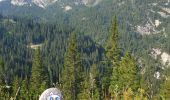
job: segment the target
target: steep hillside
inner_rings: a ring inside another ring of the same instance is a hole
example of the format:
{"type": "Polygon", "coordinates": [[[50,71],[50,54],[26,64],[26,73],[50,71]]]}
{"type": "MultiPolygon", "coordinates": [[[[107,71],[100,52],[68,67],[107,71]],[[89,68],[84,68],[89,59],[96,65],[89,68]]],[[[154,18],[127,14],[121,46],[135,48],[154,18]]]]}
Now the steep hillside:
{"type": "MultiPolygon", "coordinates": [[[[30,59],[32,58],[33,50],[37,50],[38,47],[46,48],[42,50],[45,61],[46,60],[45,64],[49,65],[48,70],[50,70],[50,76],[53,81],[59,80],[60,75],[56,75],[62,68],[63,64],[64,54],[66,50],[67,43],[67,39],[72,32],[80,35],[79,41],[80,51],[83,52],[82,56],[86,58],[83,59],[84,68],[89,68],[94,61],[101,69],[101,73],[104,73],[106,71],[102,66],[106,66],[104,61],[105,49],[111,33],[110,27],[112,23],[112,19],[114,15],[118,19],[119,35],[118,42],[119,48],[123,51],[119,54],[123,57],[128,50],[134,57],[138,66],[138,70],[142,78],[148,86],[149,88],[146,89],[148,94],[151,98],[158,93],[160,88],[160,84],[164,81],[169,73],[170,65],[170,27],[170,0],[11,0],[6,0],[0,1],[0,14],[2,14],[1,19],[1,31],[0,36],[4,38],[0,44],[4,46],[0,53],[4,53],[3,57],[5,60],[10,59],[9,63],[13,64],[18,69],[10,72],[10,74],[15,74],[11,72],[13,72],[20,73],[20,69],[18,65],[22,66],[23,65],[31,66],[30,59]],[[15,46],[11,45],[11,42],[14,43],[15,46]],[[51,71],[51,69],[55,69],[55,72],[51,71]],[[17,61],[17,64],[16,64],[12,61],[17,61]],[[9,51],[10,53],[6,52],[9,51]]],[[[13,67],[7,64],[6,66],[13,67]]],[[[27,72],[28,75],[31,72],[27,72]]]]}

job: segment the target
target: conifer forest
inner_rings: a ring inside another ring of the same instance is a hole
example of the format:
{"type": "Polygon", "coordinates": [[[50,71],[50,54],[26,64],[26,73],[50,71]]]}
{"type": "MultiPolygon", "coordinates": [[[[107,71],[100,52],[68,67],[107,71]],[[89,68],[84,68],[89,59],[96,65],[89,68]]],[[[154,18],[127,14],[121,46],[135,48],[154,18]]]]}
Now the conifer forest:
{"type": "Polygon", "coordinates": [[[55,1],[51,0],[47,1],[33,0],[0,0],[0,100],[39,100],[40,95],[48,88],[56,88],[60,90],[63,96],[64,100],[170,100],[170,21],[170,0],[164,0],[105,0],[59,0],[55,1]]]}

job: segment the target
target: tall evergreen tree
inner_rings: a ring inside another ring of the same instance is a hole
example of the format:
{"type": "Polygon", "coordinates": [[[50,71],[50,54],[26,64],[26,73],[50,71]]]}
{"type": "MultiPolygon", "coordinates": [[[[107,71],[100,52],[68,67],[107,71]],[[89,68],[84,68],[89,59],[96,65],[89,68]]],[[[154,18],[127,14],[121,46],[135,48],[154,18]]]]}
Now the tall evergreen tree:
{"type": "Polygon", "coordinates": [[[20,93],[20,99],[23,100],[30,100],[29,94],[28,83],[27,79],[23,79],[25,80],[22,80],[21,84],[20,93]]]}
{"type": "Polygon", "coordinates": [[[85,77],[84,81],[81,82],[81,86],[82,86],[81,90],[78,94],[77,96],[77,100],[90,100],[91,99],[91,95],[90,90],[91,92],[90,87],[90,80],[88,76],[86,77],[85,77]]]}
{"type": "Polygon", "coordinates": [[[99,91],[98,87],[97,86],[99,72],[98,71],[96,64],[93,64],[91,68],[90,67],[90,71],[87,76],[86,74],[83,79],[84,81],[81,82],[81,86],[80,90],[81,89],[80,93],[78,93],[78,98],[76,99],[81,100],[90,100],[88,99],[93,100],[100,100],[99,91]]]}
{"type": "Polygon", "coordinates": [[[120,57],[118,52],[119,48],[118,44],[119,40],[119,33],[118,28],[117,17],[116,16],[112,19],[110,31],[110,36],[107,42],[106,47],[106,56],[109,61],[113,63],[115,62],[116,64],[117,59],[120,57]]]}
{"type": "Polygon", "coordinates": [[[21,84],[20,83],[20,79],[17,75],[14,79],[13,84],[12,82],[13,95],[12,95],[14,99],[19,99],[19,94],[20,86],[21,84]]]}
{"type": "Polygon", "coordinates": [[[79,55],[78,50],[77,39],[76,34],[72,33],[70,38],[69,41],[68,47],[65,55],[64,62],[64,67],[62,77],[62,88],[64,95],[65,100],[74,100],[78,97],[77,96],[80,86],[79,86],[81,82],[81,75],[82,77],[81,73],[80,60],[80,53],[79,55]]]}
{"type": "Polygon", "coordinates": [[[10,98],[12,95],[12,90],[11,85],[9,85],[8,81],[7,83],[7,78],[6,74],[7,74],[5,67],[5,64],[3,60],[1,58],[0,60],[0,99],[2,99],[7,100],[5,99],[10,99],[10,98]]]}
{"type": "MultiPolygon", "coordinates": [[[[116,68],[117,68],[120,60],[120,50],[118,44],[119,46],[119,35],[118,28],[117,17],[114,17],[112,20],[112,22],[110,30],[110,35],[111,35],[109,39],[108,40],[106,47],[106,52],[107,62],[108,66],[106,66],[103,81],[102,80],[103,86],[102,86],[104,89],[104,94],[105,96],[108,95],[110,83],[111,81],[111,77],[113,72],[111,71],[116,68]]],[[[115,74],[113,77],[117,77],[115,74]]]]}
{"type": "Polygon", "coordinates": [[[90,85],[91,95],[91,99],[94,100],[99,100],[100,99],[99,92],[99,88],[97,86],[98,83],[99,85],[98,80],[99,72],[97,68],[97,65],[95,64],[94,63],[90,69],[90,85]]]}
{"type": "Polygon", "coordinates": [[[134,89],[132,88],[138,89],[136,88],[135,88],[138,83],[136,83],[137,77],[137,66],[134,58],[128,53],[126,53],[124,58],[121,61],[118,67],[116,67],[113,71],[112,77],[111,84],[109,89],[112,96],[113,97],[118,97],[116,96],[120,95],[129,88],[130,88],[134,89]]]}
{"type": "Polygon", "coordinates": [[[4,63],[0,58],[0,100],[4,95],[5,97],[5,90],[4,92],[5,86],[5,78],[4,73],[5,75],[4,71],[5,73],[5,68],[4,63]]]}
{"type": "Polygon", "coordinates": [[[31,91],[30,91],[32,95],[32,99],[37,100],[38,100],[39,96],[48,86],[48,81],[46,71],[44,66],[43,65],[42,59],[41,55],[40,48],[38,48],[35,53],[35,56],[33,61],[32,70],[31,80],[30,83],[31,81],[30,88],[31,86],[31,91]]]}
{"type": "Polygon", "coordinates": [[[5,70],[5,66],[3,60],[0,59],[0,82],[1,84],[6,82],[5,81],[4,75],[5,73],[4,74],[5,70]]]}

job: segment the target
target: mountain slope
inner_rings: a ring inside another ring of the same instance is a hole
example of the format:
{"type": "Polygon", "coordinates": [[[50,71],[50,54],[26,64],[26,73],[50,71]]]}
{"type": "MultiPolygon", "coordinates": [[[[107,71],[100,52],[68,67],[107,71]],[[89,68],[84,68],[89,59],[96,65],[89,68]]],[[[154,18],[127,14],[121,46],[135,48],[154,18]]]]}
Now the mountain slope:
{"type": "MultiPolygon", "coordinates": [[[[34,41],[36,46],[44,42],[48,44],[45,49],[47,49],[47,54],[51,59],[50,64],[58,60],[54,59],[59,55],[62,57],[60,52],[56,52],[54,55],[51,51],[55,52],[57,47],[59,49],[63,41],[63,34],[67,33],[71,33],[73,31],[76,33],[84,35],[91,38],[89,39],[95,41],[91,43],[97,44],[96,48],[101,47],[100,46],[104,48],[108,39],[110,35],[110,26],[112,17],[116,15],[118,19],[120,36],[119,45],[123,51],[122,56],[125,51],[130,51],[135,57],[137,61],[139,67],[140,73],[146,82],[150,85],[150,93],[155,93],[159,91],[159,85],[165,77],[165,73],[169,73],[170,65],[170,27],[170,0],[101,0],[58,0],[54,1],[36,0],[37,1],[14,0],[14,4],[11,4],[11,1],[4,1],[0,2],[0,13],[6,16],[14,18],[20,18],[23,20],[19,23],[22,25],[27,18],[32,19],[31,24],[27,22],[25,26],[20,35],[25,34],[26,40],[28,34],[31,34],[27,41],[34,41]],[[32,32],[28,31],[27,26],[31,30],[33,30],[34,35],[32,32]],[[57,37],[58,41],[52,42],[51,41],[56,39],[57,37]],[[60,35],[56,34],[56,29],[57,31],[60,35]],[[49,38],[47,42],[45,37],[49,38]],[[36,41],[41,40],[41,43],[36,41]],[[32,34],[34,36],[31,38],[32,34]],[[38,27],[41,26],[41,28],[38,27]]],[[[96,51],[93,44],[90,47],[87,40],[87,45],[83,50],[88,53],[91,49],[92,50],[96,51]]],[[[6,35],[10,37],[15,39],[15,33],[11,36],[9,31],[6,35]]],[[[18,43],[21,37],[19,37],[16,39],[18,47],[21,45],[18,43]]],[[[104,55],[100,52],[95,52],[95,54],[104,55]]],[[[52,68],[56,65],[57,64],[53,64],[52,68]]],[[[14,27],[11,28],[12,33],[14,27]]],[[[85,38],[85,41],[89,38],[85,38]]],[[[6,22],[11,22],[7,20],[6,22]]],[[[8,37],[6,38],[8,41],[8,37]]]]}
{"type": "Polygon", "coordinates": [[[25,18],[26,15],[36,20],[51,23],[55,23],[67,25],[74,29],[79,33],[90,35],[99,45],[104,45],[107,40],[109,33],[109,28],[112,16],[116,15],[118,17],[121,36],[121,40],[120,38],[122,48],[126,49],[130,49],[139,60],[139,62],[144,63],[146,68],[143,67],[143,70],[149,71],[151,67],[147,67],[150,65],[150,62],[153,62],[153,66],[155,65],[154,61],[156,61],[161,65],[154,67],[152,75],[156,72],[158,72],[157,69],[162,68],[167,68],[166,64],[169,65],[170,61],[168,60],[170,52],[170,46],[168,45],[170,36],[170,28],[169,30],[170,24],[170,1],[168,0],[154,1],[156,0],[124,0],[126,1],[120,0],[69,0],[71,1],[65,0],[32,0],[34,1],[28,0],[13,0],[11,1],[4,1],[0,3],[0,13],[5,15],[18,16],[25,18]],[[156,54],[162,57],[155,58],[154,51],[156,47],[156,50],[160,50],[162,54],[156,54]],[[12,1],[16,2],[11,5],[11,4],[12,1]],[[149,58],[149,60],[145,60],[149,58]]]}

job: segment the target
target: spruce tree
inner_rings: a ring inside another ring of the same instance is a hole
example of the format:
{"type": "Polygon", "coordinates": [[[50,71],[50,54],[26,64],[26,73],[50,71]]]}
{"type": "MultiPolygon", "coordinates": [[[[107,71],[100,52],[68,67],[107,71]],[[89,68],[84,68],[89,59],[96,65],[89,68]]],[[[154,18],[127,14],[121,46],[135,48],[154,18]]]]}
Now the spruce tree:
{"type": "Polygon", "coordinates": [[[110,31],[110,35],[106,45],[106,54],[107,60],[108,60],[113,63],[115,62],[115,64],[117,60],[120,56],[119,55],[118,49],[119,51],[119,45],[118,47],[119,43],[118,45],[119,39],[119,35],[118,28],[117,17],[116,16],[112,19],[110,31]]]}
{"type": "Polygon", "coordinates": [[[134,58],[128,53],[126,53],[124,58],[121,61],[118,67],[116,67],[113,71],[111,83],[109,90],[110,88],[110,92],[113,98],[114,96],[115,98],[119,96],[120,98],[120,94],[121,94],[129,88],[130,88],[134,89],[132,88],[138,89],[135,87],[137,86],[135,85],[139,83],[136,83],[137,77],[137,66],[134,58]]]}
{"type": "Polygon", "coordinates": [[[5,79],[4,76],[5,72],[4,74],[5,70],[5,66],[3,60],[0,59],[0,84],[5,83],[5,79]]]}
{"type": "Polygon", "coordinates": [[[78,93],[78,98],[76,99],[81,100],[90,100],[88,99],[93,100],[98,100],[100,99],[99,88],[98,89],[97,84],[100,84],[98,83],[99,73],[97,67],[97,65],[95,64],[93,64],[90,69],[90,73],[89,71],[88,75],[85,75],[84,73],[83,81],[81,83],[80,93],[78,93]]]}
{"type": "Polygon", "coordinates": [[[20,78],[17,76],[16,76],[13,81],[12,85],[13,95],[12,95],[14,99],[19,99],[19,96],[20,84],[21,86],[20,82],[20,78]]]}
{"type": "Polygon", "coordinates": [[[90,69],[90,84],[91,98],[93,100],[99,100],[100,96],[99,95],[99,88],[97,86],[98,83],[99,85],[98,80],[99,76],[99,72],[97,68],[97,65],[95,64],[94,63],[90,69]]]}
{"type": "Polygon", "coordinates": [[[3,60],[0,59],[0,99],[3,99],[1,98],[5,96],[5,76],[3,75],[5,75],[4,71],[5,73],[5,68],[3,60]]]}
{"type": "Polygon", "coordinates": [[[125,90],[129,88],[130,86],[133,90],[133,86],[134,87],[136,86],[136,82],[135,84],[137,77],[137,65],[135,59],[130,55],[131,54],[127,52],[125,55],[125,56],[120,63],[120,66],[118,67],[119,79],[118,78],[119,82],[119,87],[123,89],[121,90],[125,90]]]}
{"type": "Polygon", "coordinates": [[[107,65],[105,71],[104,75],[105,73],[103,80],[104,78],[103,82],[104,86],[103,86],[105,91],[104,91],[105,93],[104,94],[108,95],[110,84],[112,77],[117,77],[116,72],[115,75],[112,76],[113,72],[114,74],[115,67],[116,69],[119,65],[120,57],[120,50],[118,44],[119,46],[119,35],[118,28],[117,17],[114,17],[112,20],[112,24],[110,30],[110,35],[111,35],[109,39],[108,40],[106,47],[106,54],[108,67],[107,65]]]}
{"type": "Polygon", "coordinates": [[[81,86],[82,86],[81,90],[78,94],[77,96],[77,100],[90,100],[91,96],[90,90],[91,92],[90,87],[90,80],[87,74],[87,78],[86,76],[83,82],[81,82],[81,86]]]}
{"type": "MultiPolygon", "coordinates": [[[[77,96],[84,87],[80,84],[82,83],[85,76],[84,75],[83,68],[82,70],[81,61],[82,63],[80,56],[81,54],[77,51],[76,61],[75,66],[75,95],[77,100],[77,96]]],[[[77,49],[78,51],[78,48],[77,49]]]]}
{"type": "Polygon", "coordinates": [[[37,100],[38,100],[39,96],[48,86],[48,82],[47,75],[45,68],[43,65],[41,54],[40,49],[39,47],[35,52],[35,54],[32,67],[32,72],[31,79],[30,83],[31,91],[30,91],[32,95],[32,99],[37,100]]]}
{"type": "Polygon", "coordinates": [[[27,79],[23,79],[25,80],[22,80],[21,84],[20,93],[20,99],[23,100],[30,100],[29,95],[28,83],[27,79]]]}
{"type": "Polygon", "coordinates": [[[79,86],[82,80],[81,77],[82,77],[80,63],[81,62],[80,59],[80,54],[78,52],[77,38],[75,33],[71,34],[71,38],[70,36],[68,47],[67,50],[65,54],[64,61],[64,67],[62,75],[62,92],[63,90],[65,100],[75,100],[77,97],[77,95],[80,89],[80,86],[79,86]]]}

